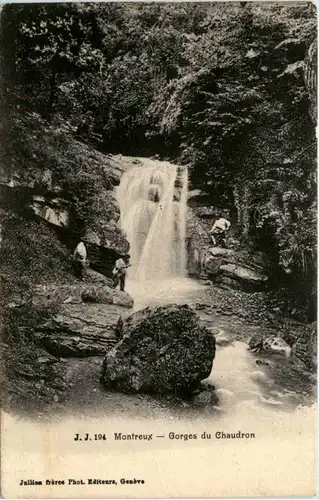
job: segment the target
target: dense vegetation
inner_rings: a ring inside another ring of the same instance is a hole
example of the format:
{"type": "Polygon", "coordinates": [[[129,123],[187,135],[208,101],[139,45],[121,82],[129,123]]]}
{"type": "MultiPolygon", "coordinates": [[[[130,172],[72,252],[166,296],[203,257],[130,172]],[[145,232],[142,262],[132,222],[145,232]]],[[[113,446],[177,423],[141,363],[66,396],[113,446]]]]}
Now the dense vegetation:
{"type": "Polygon", "coordinates": [[[281,281],[292,290],[297,290],[298,306],[307,311],[315,281],[316,244],[315,125],[311,108],[313,97],[305,84],[304,71],[308,50],[316,36],[316,13],[313,4],[300,2],[285,4],[259,3],[111,3],[91,3],[4,5],[1,15],[1,46],[3,122],[7,151],[13,150],[13,142],[19,138],[20,146],[14,146],[15,155],[22,151],[23,137],[19,128],[21,115],[36,112],[51,123],[63,123],[69,133],[106,153],[152,155],[186,164],[190,167],[192,185],[207,192],[213,202],[233,207],[238,216],[238,232],[243,242],[276,257],[281,281]]]}

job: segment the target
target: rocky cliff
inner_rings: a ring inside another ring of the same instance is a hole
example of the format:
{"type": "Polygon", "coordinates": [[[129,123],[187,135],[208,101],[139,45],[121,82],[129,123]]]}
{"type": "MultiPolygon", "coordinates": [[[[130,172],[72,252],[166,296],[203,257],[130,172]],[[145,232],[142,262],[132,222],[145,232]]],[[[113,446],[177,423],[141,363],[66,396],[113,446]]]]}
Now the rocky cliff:
{"type": "MultiPolygon", "coordinates": [[[[128,251],[129,245],[118,227],[118,220],[120,215],[115,189],[119,183],[121,174],[131,165],[131,159],[106,156],[85,144],[73,139],[69,131],[45,122],[36,115],[29,115],[22,118],[14,117],[5,132],[0,175],[0,193],[2,213],[2,224],[3,250],[6,254],[6,268],[10,267],[10,243],[14,247],[13,239],[19,235],[21,239],[20,260],[30,249],[28,240],[32,240],[34,265],[39,264],[39,269],[43,269],[43,275],[35,278],[45,280],[51,279],[46,271],[50,264],[42,266],[41,261],[46,260],[48,254],[60,249],[54,263],[58,274],[66,268],[65,281],[67,279],[70,257],[80,237],[84,238],[88,251],[88,257],[92,268],[108,277],[118,253],[128,251]]],[[[19,263],[13,261],[11,267],[19,267],[19,263]]],[[[23,262],[20,267],[33,267],[23,262]]],[[[30,273],[30,281],[33,281],[33,273],[30,273]]]]}
{"type": "Polygon", "coordinates": [[[118,226],[120,213],[115,191],[123,171],[131,166],[130,159],[109,157],[74,139],[70,130],[55,123],[48,123],[35,114],[12,116],[5,130],[1,152],[0,187],[1,211],[1,301],[2,336],[5,354],[4,359],[7,381],[4,385],[5,405],[26,408],[31,398],[37,407],[62,399],[67,383],[64,364],[59,358],[70,357],[103,356],[117,341],[122,321],[134,303],[131,297],[110,287],[111,272],[119,253],[128,251],[129,245],[118,226]],[[82,283],[75,277],[72,268],[72,254],[80,238],[84,238],[90,266],[82,283]]]}

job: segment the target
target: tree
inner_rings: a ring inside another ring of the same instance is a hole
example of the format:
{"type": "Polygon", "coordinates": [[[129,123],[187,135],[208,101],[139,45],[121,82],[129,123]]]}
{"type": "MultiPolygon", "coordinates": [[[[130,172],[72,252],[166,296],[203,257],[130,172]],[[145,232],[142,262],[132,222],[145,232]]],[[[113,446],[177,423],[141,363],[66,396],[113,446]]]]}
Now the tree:
{"type": "Polygon", "coordinates": [[[4,88],[9,87],[5,98],[38,109],[43,109],[43,103],[48,115],[52,114],[58,86],[65,80],[77,78],[82,72],[100,67],[102,63],[102,55],[97,46],[99,34],[94,14],[94,10],[80,4],[61,4],[57,5],[43,4],[34,4],[30,5],[5,5],[2,12],[2,47],[3,67],[7,68],[4,88]]]}

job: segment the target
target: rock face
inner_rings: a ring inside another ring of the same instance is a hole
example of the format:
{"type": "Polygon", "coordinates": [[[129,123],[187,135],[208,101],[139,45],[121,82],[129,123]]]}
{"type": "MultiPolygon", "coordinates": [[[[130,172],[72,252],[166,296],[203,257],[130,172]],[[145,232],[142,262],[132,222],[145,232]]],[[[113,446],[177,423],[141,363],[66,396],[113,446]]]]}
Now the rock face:
{"type": "Polygon", "coordinates": [[[248,292],[257,291],[264,289],[268,281],[267,271],[268,263],[265,256],[261,254],[251,254],[247,252],[221,248],[217,247],[213,247],[206,251],[205,258],[205,269],[208,277],[217,283],[236,288],[241,289],[248,292]]]}
{"type": "Polygon", "coordinates": [[[250,292],[263,290],[268,281],[268,277],[267,273],[269,264],[265,256],[260,253],[251,253],[237,249],[239,245],[238,241],[229,236],[227,239],[227,248],[212,247],[212,243],[209,232],[218,212],[218,208],[204,205],[197,206],[196,203],[203,203],[206,199],[204,195],[195,191],[194,196],[191,196],[188,202],[191,206],[189,208],[187,228],[187,239],[188,271],[190,275],[201,278],[207,278],[220,285],[245,291],[250,292]]]}
{"type": "Polygon", "coordinates": [[[122,309],[117,306],[110,306],[106,307],[100,304],[92,304],[84,306],[77,304],[69,304],[62,307],[57,314],[52,316],[44,322],[39,324],[34,334],[35,339],[49,352],[55,356],[64,357],[82,357],[98,355],[103,355],[116,344],[121,334],[123,322],[122,317],[122,309]]]}
{"type": "Polygon", "coordinates": [[[58,401],[63,401],[68,388],[65,363],[61,362],[45,350],[40,348],[36,349],[27,349],[25,345],[22,350],[19,343],[10,346],[2,345],[3,353],[7,361],[6,365],[7,387],[1,386],[2,392],[3,404],[7,407],[7,411],[32,414],[48,404],[52,404],[56,405],[58,401]],[[13,355],[14,363],[7,362],[13,355]]]}
{"type": "MultiPolygon", "coordinates": [[[[112,190],[101,187],[100,191],[96,196],[96,201],[97,211],[95,220],[86,225],[84,229],[84,238],[88,244],[92,244],[99,247],[112,250],[118,253],[126,253],[129,249],[129,245],[127,241],[118,226],[118,221],[120,217],[120,211],[115,192],[112,190]]],[[[91,261],[94,262],[95,253],[94,257],[91,254],[91,261]]],[[[119,183],[119,178],[117,183],[119,183]]]]}
{"type": "Polygon", "coordinates": [[[206,250],[210,247],[211,243],[208,233],[193,209],[189,207],[188,211],[187,230],[187,239],[188,271],[191,276],[200,277],[204,271],[204,259],[206,250]]]}
{"type": "Polygon", "coordinates": [[[212,334],[205,328],[199,325],[195,312],[188,306],[169,305],[164,307],[147,308],[132,315],[124,322],[122,339],[105,357],[102,372],[102,380],[107,387],[124,392],[140,392],[164,394],[169,393],[188,393],[198,386],[199,382],[209,376],[212,366],[215,353],[215,340],[212,334]]]}
{"type": "Polygon", "coordinates": [[[46,220],[51,224],[61,227],[68,227],[70,217],[68,208],[68,204],[65,200],[58,198],[45,198],[42,196],[33,195],[31,199],[29,206],[31,210],[33,210],[35,214],[42,218],[46,220]]]}
{"type": "Polygon", "coordinates": [[[93,284],[94,283],[99,284],[103,284],[112,287],[112,279],[107,277],[102,274],[95,271],[90,268],[88,268],[85,273],[84,280],[85,283],[89,283],[93,284]]]}
{"type": "Polygon", "coordinates": [[[18,120],[13,135],[20,137],[21,142],[27,143],[29,161],[25,161],[23,156],[19,158],[19,153],[12,155],[11,147],[7,150],[4,143],[4,155],[6,160],[0,164],[0,193],[6,211],[17,213],[25,219],[47,224],[56,240],[62,241],[69,251],[71,256],[81,236],[85,241],[92,268],[108,277],[120,253],[129,252],[129,244],[118,225],[120,214],[119,206],[116,195],[116,187],[120,182],[121,175],[136,163],[134,158],[104,155],[90,146],[74,139],[71,135],[45,122],[36,114],[28,114],[18,120]]]}
{"type": "Polygon", "coordinates": [[[70,285],[39,285],[34,288],[33,302],[35,305],[42,304],[50,305],[71,304],[91,303],[112,304],[126,308],[133,308],[133,299],[125,292],[110,287],[104,284],[80,283],[82,284],[70,285]]]}
{"type": "Polygon", "coordinates": [[[104,284],[83,283],[78,285],[44,285],[35,287],[32,301],[34,306],[49,308],[50,314],[36,324],[32,335],[38,343],[53,355],[61,357],[83,357],[97,355],[102,356],[117,343],[122,332],[123,318],[129,314],[129,310],[133,305],[133,299],[125,292],[113,289],[104,284]]]}
{"type": "MultiPolygon", "coordinates": [[[[187,231],[187,242],[188,268],[189,274],[198,277],[204,277],[205,273],[204,262],[206,253],[212,245],[211,238],[209,234],[214,222],[218,216],[218,214],[221,210],[219,207],[211,205],[211,200],[208,194],[197,190],[189,191],[188,206],[187,231]]],[[[227,213],[228,220],[232,220],[228,209],[223,209],[223,213],[227,213]]]]}

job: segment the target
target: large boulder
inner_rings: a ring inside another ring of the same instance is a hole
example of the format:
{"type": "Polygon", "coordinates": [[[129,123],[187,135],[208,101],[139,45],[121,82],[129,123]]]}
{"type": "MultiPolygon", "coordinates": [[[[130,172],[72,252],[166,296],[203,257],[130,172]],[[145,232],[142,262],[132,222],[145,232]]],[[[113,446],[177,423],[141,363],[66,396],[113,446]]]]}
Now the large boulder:
{"type": "Polygon", "coordinates": [[[188,305],[171,305],[152,308],[147,308],[132,315],[123,324],[123,336],[119,343],[105,355],[102,372],[102,381],[109,388],[125,392],[140,392],[164,394],[169,393],[189,393],[199,385],[200,381],[208,377],[211,371],[215,352],[215,340],[210,331],[200,325],[194,311],[188,305]]]}
{"type": "Polygon", "coordinates": [[[58,312],[45,319],[37,325],[33,335],[36,341],[53,355],[61,357],[71,357],[102,356],[117,343],[121,335],[123,322],[123,311],[121,307],[110,305],[106,307],[100,304],[68,304],[61,307],[58,312]]]}

